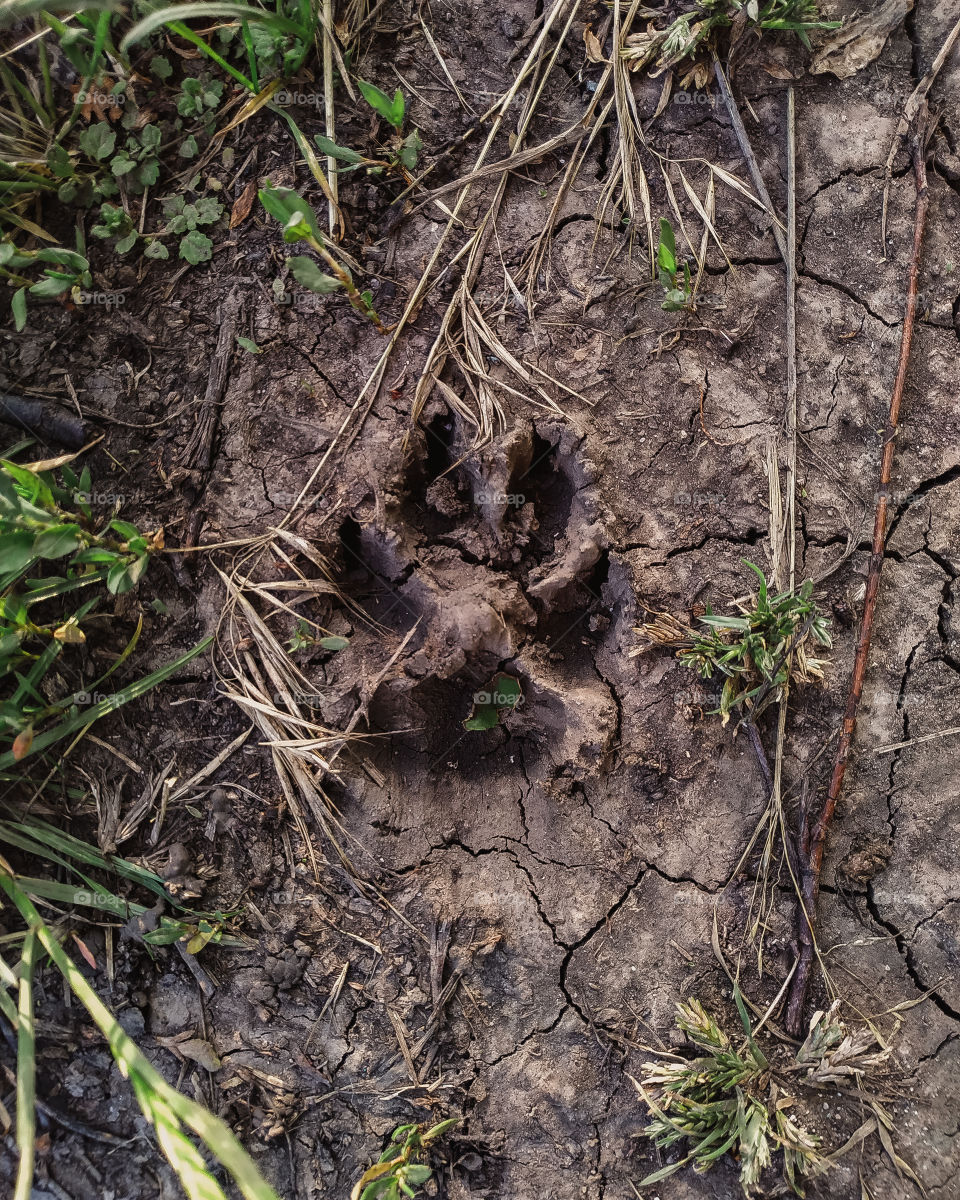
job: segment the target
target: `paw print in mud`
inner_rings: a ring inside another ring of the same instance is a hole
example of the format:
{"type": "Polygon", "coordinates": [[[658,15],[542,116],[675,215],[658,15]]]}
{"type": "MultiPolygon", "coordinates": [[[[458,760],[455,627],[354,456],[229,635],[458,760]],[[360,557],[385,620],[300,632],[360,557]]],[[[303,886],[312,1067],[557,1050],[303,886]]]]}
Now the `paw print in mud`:
{"type": "MultiPolygon", "coordinates": [[[[365,584],[372,590],[364,598],[371,616],[411,640],[389,677],[379,687],[371,715],[386,727],[418,727],[430,747],[453,741],[470,715],[471,696],[501,670],[520,677],[532,703],[525,706],[524,721],[532,736],[576,757],[585,744],[604,754],[615,722],[604,706],[588,721],[583,713],[597,707],[595,672],[589,661],[589,646],[599,646],[610,630],[610,594],[621,589],[608,587],[610,517],[599,497],[596,469],[583,452],[583,437],[570,424],[551,418],[529,419],[481,449],[472,449],[471,434],[445,404],[428,407],[396,472],[382,474],[367,501],[367,520],[354,513],[343,558],[354,595],[365,584]]],[[[512,712],[505,724],[509,731],[520,718],[512,712]]]]}

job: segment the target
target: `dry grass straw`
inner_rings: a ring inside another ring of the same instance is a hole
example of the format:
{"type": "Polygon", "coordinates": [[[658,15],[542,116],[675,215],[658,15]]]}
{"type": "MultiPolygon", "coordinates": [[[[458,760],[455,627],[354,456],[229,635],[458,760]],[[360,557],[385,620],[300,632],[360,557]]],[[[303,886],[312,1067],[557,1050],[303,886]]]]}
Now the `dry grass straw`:
{"type": "MultiPolygon", "coordinates": [[[[534,393],[530,402],[559,413],[560,408],[527,368],[508,352],[485,318],[473,295],[509,180],[508,165],[523,153],[523,144],[551,74],[578,9],[580,0],[556,0],[546,17],[511,88],[505,94],[471,174],[482,170],[511,104],[525,84],[528,95],[517,123],[509,157],[504,160],[494,192],[474,230],[446,268],[465,258],[461,278],[441,320],[440,329],[429,352],[414,394],[412,418],[416,421],[449,364],[457,366],[469,396],[463,398],[449,384],[442,393],[467,426],[473,428],[475,446],[483,445],[505,429],[505,414],[499,398],[501,392],[524,395],[491,375],[487,362],[489,355],[504,363],[515,380],[534,393]],[[548,52],[548,35],[562,17],[566,18],[552,51],[548,52]]],[[[469,195],[473,181],[468,181],[461,189],[440,242],[450,234],[469,195]]]]}
{"type": "MultiPolygon", "coordinates": [[[[280,524],[281,529],[290,524],[304,500],[322,480],[335,454],[342,456],[360,432],[383,383],[396,346],[439,278],[437,269],[453,233],[463,225],[460,215],[471,193],[472,183],[463,184],[452,209],[443,209],[449,215],[415,287],[380,356],[321,459],[280,524]]],[[[548,33],[564,9],[569,8],[567,23],[568,30],[580,0],[556,0],[511,86],[483,117],[492,119],[490,129],[472,170],[482,170],[509,108],[543,59],[548,33]]],[[[465,304],[463,284],[448,306],[440,332],[428,356],[416,389],[411,418],[416,421],[444,366],[448,340],[455,321],[458,305],[465,304]]],[[[483,377],[482,405],[476,413],[469,403],[451,390],[444,392],[469,425],[477,429],[477,443],[489,440],[503,415],[483,359],[478,365],[483,377]]],[[[446,262],[446,271],[465,258],[475,274],[484,255],[476,253],[481,237],[485,251],[490,209],[475,231],[446,262]]],[[[474,328],[471,351],[485,340],[474,328]]],[[[534,106],[543,90],[543,79],[538,90],[530,93],[534,106]]],[[[497,195],[502,195],[506,174],[502,175],[497,195]]],[[[521,137],[512,149],[521,150],[521,137]]],[[[271,539],[264,539],[261,548],[265,548],[271,539]]],[[[498,341],[489,352],[497,353],[498,341]]],[[[556,60],[559,43],[550,62],[556,60]]],[[[548,396],[549,405],[559,411],[548,396]]]]}
{"type": "Polygon", "coordinates": [[[427,195],[424,202],[438,203],[442,194],[460,190],[441,243],[457,221],[470,186],[494,177],[498,184],[472,234],[448,263],[447,270],[466,258],[460,282],[446,309],[417,386],[411,415],[416,422],[433,390],[438,389],[452,409],[474,430],[474,445],[484,444],[505,428],[505,414],[500,396],[515,396],[545,409],[562,412],[543,383],[584,399],[536,367],[522,363],[508,351],[473,295],[497,222],[511,171],[571,143],[573,148],[544,227],[514,280],[505,272],[504,304],[519,299],[531,319],[535,315],[537,291],[549,286],[549,248],[560,209],[606,121],[615,113],[618,133],[616,157],[597,206],[598,225],[604,222],[611,207],[623,212],[633,226],[642,213],[652,273],[656,250],[651,192],[638,148],[643,143],[659,165],[670,208],[702,271],[709,236],[727,258],[715,226],[717,176],[763,210],[764,204],[729,172],[709,162],[707,186],[702,199],[683,170],[682,161],[669,159],[648,147],[624,62],[617,51],[641,6],[634,0],[624,17],[619,0],[615,0],[613,15],[614,54],[603,73],[584,117],[546,142],[525,149],[523,144],[579,5],[559,0],[548,13],[514,83],[502,102],[473,170],[427,195]],[[512,98],[529,74],[532,78],[508,156],[490,165],[485,161],[512,98]],[[704,227],[699,247],[693,242],[675,193],[671,169],[704,227]],[[467,395],[462,395],[440,377],[450,366],[457,368],[467,395]],[[491,357],[503,364],[512,383],[492,376],[487,365],[491,357]],[[566,16],[552,53],[546,53],[547,33],[566,16]]]}
{"type": "MultiPolygon", "coordinates": [[[[358,866],[359,859],[365,855],[373,872],[378,867],[368,851],[344,826],[328,790],[328,780],[339,779],[338,758],[371,736],[356,730],[366,720],[369,701],[394,667],[419,626],[414,623],[377,675],[359,680],[362,698],[344,730],[335,731],[315,719],[310,702],[319,686],[302,672],[260,612],[265,607],[311,623],[319,633],[323,628],[303,615],[296,606],[305,600],[326,596],[349,609],[356,620],[387,636],[361,609],[342,594],[333,581],[330,565],[313,545],[288,529],[276,528],[250,543],[246,554],[227,571],[215,567],[227,592],[215,639],[214,665],[222,692],[249,716],[270,754],[287,808],[309,856],[315,878],[320,881],[320,865],[307,818],[314,822],[339,865],[367,898],[392,912],[418,936],[424,936],[392,906],[358,866]],[[259,581],[257,575],[265,555],[280,558],[294,579],[259,581]],[[305,558],[318,574],[308,577],[299,564],[305,558]]],[[[208,769],[180,786],[175,795],[181,795],[208,775],[208,769]]],[[[384,782],[375,767],[359,763],[376,785],[384,782]]]]}
{"type": "MultiPolygon", "coordinates": [[[[631,32],[636,15],[642,14],[638,0],[634,0],[624,13],[621,0],[614,0],[612,18],[613,52],[598,83],[584,121],[594,119],[588,133],[583,136],[572,155],[545,225],[523,267],[528,315],[534,316],[537,290],[549,289],[549,246],[559,211],[597,137],[612,115],[617,125],[613,158],[596,206],[597,227],[621,228],[621,214],[632,239],[635,229],[645,230],[650,277],[655,278],[658,237],[650,183],[641,154],[649,156],[659,172],[669,211],[698,266],[696,290],[699,286],[709,240],[713,240],[729,265],[729,260],[716,227],[716,182],[720,181],[765,212],[765,202],[727,170],[702,158],[676,159],[661,153],[649,143],[632,88],[628,62],[620,52],[631,32]],[[679,185],[703,227],[698,246],[677,197],[675,182],[679,185]],[[688,164],[706,168],[706,185],[701,196],[683,167],[688,164]]],[[[670,99],[672,75],[668,72],[652,122],[670,99]]]]}
{"type": "MultiPolygon", "coordinates": [[[[785,236],[781,239],[786,272],[785,336],[786,394],[779,436],[767,440],[766,461],[769,495],[769,539],[772,577],[779,590],[795,589],[797,581],[796,513],[797,467],[796,221],[795,101],[792,86],[787,92],[786,135],[787,211],[785,236]]],[[[786,875],[798,897],[800,884],[788,849],[793,843],[785,809],[782,776],[794,651],[788,651],[786,678],[778,703],[776,738],[768,801],[736,869],[740,869],[759,841],[761,846],[756,879],[744,933],[754,947],[759,975],[764,973],[764,937],[778,900],[778,890],[786,875]]],[[[760,179],[758,190],[769,201],[760,179]]],[[[751,149],[748,157],[759,175],[751,149]]],[[[725,89],[729,107],[734,102],[725,89]]]]}
{"type": "MultiPolygon", "coordinates": [[[[226,603],[220,617],[216,641],[220,654],[215,664],[223,692],[250,717],[270,751],[286,804],[308,851],[315,874],[319,880],[319,870],[305,815],[309,812],[349,874],[357,873],[339,838],[344,832],[335,808],[324,788],[324,780],[335,772],[327,755],[343,743],[344,736],[314,720],[304,699],[314,695],[317,685],[302,673],[252,601],[257,598],[289,612],[289,606],[276,594],[277,584],[259,584],[236,568],[228,574],[216,567],[226,590],[226,603]]],[[[329,595],[337,591],[330,581],[303,579],[297,580],[301,590],[329,595]]]]}

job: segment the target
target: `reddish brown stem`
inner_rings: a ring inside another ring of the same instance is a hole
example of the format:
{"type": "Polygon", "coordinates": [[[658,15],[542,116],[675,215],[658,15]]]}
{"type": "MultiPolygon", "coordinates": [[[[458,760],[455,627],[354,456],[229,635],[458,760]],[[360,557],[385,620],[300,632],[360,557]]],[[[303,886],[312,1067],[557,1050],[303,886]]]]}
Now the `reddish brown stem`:
{"type": "Polygon", "coordinates": [[[916,316],[919,269],[928,203],[923,134],[913,141],[912,149],[917,195],[913,245],[898,369],[884,434],[872,547],[867,574],[863,614],[845,713],[828,790],[821,812],[814,823],[810,812],[804,811],[800,850],[802,867],[798,913],[799,960],[789,994],[785,1024],[790,1035],[799,1036],[803,1030],[805,1002],[815,955],[814,924],[819,893],[821,867],[828,828],[834,815],[852,748],[852,742],[868,659],[886,541],[889,494],[900,408],[907,374],[916,316]]]}

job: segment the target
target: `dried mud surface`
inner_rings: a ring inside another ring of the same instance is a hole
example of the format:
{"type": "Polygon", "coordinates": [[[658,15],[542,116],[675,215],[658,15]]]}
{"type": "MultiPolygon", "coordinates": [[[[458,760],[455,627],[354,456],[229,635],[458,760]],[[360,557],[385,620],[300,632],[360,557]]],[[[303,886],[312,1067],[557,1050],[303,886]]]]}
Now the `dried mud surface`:
{"type": "MultiPolygon", "coordinates": [[[[156,855],[184,842],[208,905],[246,904],[252,952],[208,951],[202,960],[217,986],[205,999],[183,961],[120,941],[110,996],[154,1063],[235,1123],[284,1198],[343,1197],[399,1121],[462,1114],[439,1185],[444,1196],[623,1200],[657,1161],[639,1135],[644,1119],[632,1083],[647,1045],[670,1044],[674,1002],[691,995],[728,1012],[730,992],[710,945],[714,912],[731,955],[751,894],[745,875],[724,891],[765,799],[750,747],[704,716],[708,695],[668,653],[631,656],[645,611],[685,613],[745,592],[743,558],[765,562],[768,515],[765,444],[778,427],[784,394],[783,267],[756,210],[727,188],[717,194],[717,226],[730,262],[711,244],[699,304],[703,328],[679,336],[619,230],[596,230],[593,213],[613,149],[602,138],[561,211],[535,323],[507,308],[496,327],[511,351],[586,398],[552,390],[563,416],[506,394],[507,429],[482,451],[439,391],[411,430],[411,394],[456,277],[445,278],[399,343],[385,386],[357,435],[333,460],[295,529],[330,558],[340,586],[379,626],[335,606],[326,624],[352,639],[348,651],[302,658],[319,718],[339,730],[362,703],[374,734],[330,786],[350,855],[390,904],[357,887],[318,835],[319,883],[256,734],[217,774],[232,802],[229,820],[204,824],[184,810],[169,815],[156,855]],[[525,704],[494,731],[465,735],[471,695],[501,669],[523,680],[525,704]],[[223,1065],[211,1075],[154,1040],[186,1031],[210,1039],[223,1065]],[[415,1079],[398,1048],[398,1027],[415,1051],[415,1079]],[[405,653],[371,689],[413,626],[405,653]]],[[[896,1042],[898,1147],[935,1198],[958,1198],[960,741],[955,736],[883,754],[877,748],[954,726],[960,693],[960,627],[954,620],[960,505],[960,225],[960,68],[955,52],[933,94],[940,118],[917,334],[896,465],[897,501],[856,748],[826,863],[821,940],[845,997],[869,1015],[912,1000],[896,1042]]],[[[267,286],[283,263],[275,232],[254,218],[226,236],[206,274],[112,269],[128,303],[109,318],[46,314],[42,337],[17,349],[7,337],[7,377],[60,391],[67,370],[82,404],[103,417],[112,455],[127,464],[137,511],[182,538],[187,519],[181,491],[165,484],[192,432],[224,303],[239,296],[241,329],[266,351],[232,361],[212,474],[200,500],[204,543],[249,536],[280,520],[337,432],[383,344],[336,299],[307,312],[278,309],[267,286]]],[[[796,785],[836,728],[851,664],[882,424],[895,372],[912,224],[913,184],[901,155],[893,178],[886,259],[878,244],[883,165],[902,106],[955,18],[953,4],[921,0],[874,64],[847,81],[805,76],[797,82],[802,566],[815,578],[853,551],[820,585],[837,634],[825,687],[803,691],[790,718],[787,779],[796,785]]],[[[51,995],[46,996],[42,1085],[80,1131],[53,1119],[37,1200],[176,1195],[104,1047],[51,995]]],[[[197,769],[247,724],[200,664],[101,733],[150,771],[197,769]]],[[[434,10],[433,33],[465,95],[503,90],[517,38],[534,15],[533,0],[455,0],[434,10]]],[[[433,247],[442,214],[428,208],[393,230],[375,191],[357,183],[346,194],[384,318],[397,317],[433,247]]],[[[560,162],[551,156],[510,184],[478,289],[496,295],[542,229],[560,162]]],[[[169,571],[155,585],[172,613],[147,629],[158,662],[215,627],[224,593],[212,566],[195,559],[189,588],[169,571]]],[[[677,158],[715,162],[746,177],[723,106],[671,104],[651,129],[651,142],[677,158]]],[[[410,105],[427,147],[448,141],[461,119],[414,23],[398,35],[395,64],[422,92],[410,105]]],[[[739,81],[754,110],[747,126],[774,200],[783,206],[784,82],[759,71],[739,81]]],[[[913,1196],[874,1141],[866,1143],[809,1192],[826,1198],[913,1196]]],[[[533,142],[577,119],[589,96],[580,43],[572,38],[533,142]]],[[[703,1177],[681,1172],[650,1193],[678,1200],[739,1196],[735,1169],[724,1163],[703,1177]]],[[[774,995],[793,958],[787,893],[767,938],[765,996],[774,995]]],[[[835,1147],[862,1122],[862,1112],[829,1093],[809,1118],[835,1147]]],[[[293,183],[285,141],[264,136],[237,191],[255,176],[293,183]]],[[[145,782],[104,752],[92,768],[123,809],[145,782]]],[[[635,81],[640,111],[653,112],[660,85],[635,81]]],[[[668,211],[659,176],[650,168],[655,213],[668,211]]],[[[472,158],[455,154],[441,180],[468,168],[472,158]]],[[[387,42],[374,44],[369,73],[386,63],[387,42]]],[[[468,226],[481,210],[482,187],[463,213],[468,226]]]]}

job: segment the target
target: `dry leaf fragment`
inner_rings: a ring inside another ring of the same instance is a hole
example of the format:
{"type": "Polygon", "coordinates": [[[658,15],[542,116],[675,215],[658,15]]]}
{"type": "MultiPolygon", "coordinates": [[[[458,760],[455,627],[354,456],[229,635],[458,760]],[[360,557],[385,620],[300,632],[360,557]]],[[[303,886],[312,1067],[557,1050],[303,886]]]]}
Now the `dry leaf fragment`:
{"type": "Polygon", "coordinates": [[[762,65],[763,69],[771,76],[776,79],[787,81],[792,81],[795,77],[793,72],[786,66],[778,62],[772,60],[762,65]]]}
{"type": "Polygon", "coordinates": [[[84,120],[89,124],[93,115],[99,120],[118,121],[124,111],[110,91],[114,85],[114,80],[108,76],[104,76],[98,84],[90,83],[86,89],[82,89],[78,83],[71,89],[75,97],[83,91],[83,100],[81,111],[84,120]]]}
{"type": "Polygon", "coordinates": [[[72,933],[71,935],[79,950],[82,956],[87,963],[93,970],[97,969],[96,959],[90,950],[82,940],[78,937],[76,933],[72,933]]]}
{"type": "Polygon", "coordinates": [[[56,640],[65,644],[79,644],[85,642],[85,635],[83,631],[80,627],[75,617],[71,617],[62,625],[55,630],[53,635],[56,640]]]}
{"type": "Polygon", "coordinates": [[[914,0],[886,0],[879,7],[846,24],[823,44],[811,63],[810,70],[812,74],[831,73],[842,79],[850,77],[875,60],[881,53],[889,35],[904,19],[914,6],[914,0]]]}
{"type": "Polygon", "coordinates": [[[588,23],[584,29],[583,38],[586,50],[587,60],[593,63],[601,63],[606,61],[603,52],[601,43],[588,23]]]}
{"type": "Polygon", "coordinates": [[[231,213],[229,224],[230,229],[234,228],[245,220],[250,214],[254,200],[257,194],[257,185],[256,180],[251,180],[234,203],[231,213]]]}
{"type": "Polygon", "coordinates": [[[20,761],[30,750],[34,737],[34,731],[31,726],[18,734],[13,743],[12,749],[14,761],[20,761]]]}
{"type": "Polygon", "coordinates": [[[180,1057],[196,1063],[211,1072],[219,1070],[221,1066],[221,1062],[210,1042],[200,1038],[191,1037],[186,1030],[179,1034],[169,1037],[157,1036],[156,1041],[180,1057]]]}

